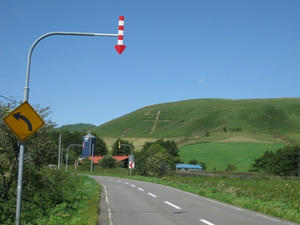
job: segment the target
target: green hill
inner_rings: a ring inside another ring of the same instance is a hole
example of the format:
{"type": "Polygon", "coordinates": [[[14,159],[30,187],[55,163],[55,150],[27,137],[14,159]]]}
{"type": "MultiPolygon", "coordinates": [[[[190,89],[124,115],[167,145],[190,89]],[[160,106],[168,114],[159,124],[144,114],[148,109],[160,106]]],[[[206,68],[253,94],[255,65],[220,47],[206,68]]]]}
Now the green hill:
{"type": "Polygon", "coordinates": [[[187,137],[202,137],[207,134],[222,133],[234,133],[241,132],[251,134],[260,134],[283,138],[290,141],[300,141],[300,98],[281,98],[279,99],[260,99],[238,100],[216,99],[198,99],[160,104],[145,107],[102,125],[94,129],[100,136],[107,137],[120,137],[124,134],[126,137],[149,138],[164,138],[187,137]]]}
{"type": "Polygon", "coordinates": [[[85,131],[91,130],[96,127],[95,125],[82,123],[77,123],[79,124],[74,124],[64,125],[56,129],[63,130],[67,130],[71,132],[82,131],[84,132],[85,131]]]}

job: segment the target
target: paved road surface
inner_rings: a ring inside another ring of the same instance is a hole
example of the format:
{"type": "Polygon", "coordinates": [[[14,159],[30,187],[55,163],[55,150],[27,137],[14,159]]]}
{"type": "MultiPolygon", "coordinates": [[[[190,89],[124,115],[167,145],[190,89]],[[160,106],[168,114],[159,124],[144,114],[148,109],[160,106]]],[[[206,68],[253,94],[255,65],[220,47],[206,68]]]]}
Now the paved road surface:
{"type": "Polygon", "coordinates": [[[232,206],[216,201],[162,185],[139,181],[110,177],[92,176],[103,186],[100,210],[100,219],[99,223],[102,225],[189,225],[295,225],[296,223],[289,222],[251,211],[232,206]]]}

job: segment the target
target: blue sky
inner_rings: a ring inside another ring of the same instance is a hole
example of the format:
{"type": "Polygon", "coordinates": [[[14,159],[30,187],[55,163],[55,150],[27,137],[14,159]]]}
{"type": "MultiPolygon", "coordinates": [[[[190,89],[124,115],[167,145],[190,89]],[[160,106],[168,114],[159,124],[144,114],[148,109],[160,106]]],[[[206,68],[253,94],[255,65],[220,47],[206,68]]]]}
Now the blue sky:
{"type": "Polygon", "coordinates": [[[32,57],[29,103],[33,105],[50,106],[52,113],[50,117],[59,125],[83,122],[98,125],[148,105],[173,101],[198,98],[224,98],[231,99],[299,97],[300,76],[300,0],[188,0],[184,1],[158,0],[147,1],[137,0],[97,0],[91,1],[63,0],[40,1],[36,0],[16,1],[1,0],[0,5],[0,94],[22,101],[28,51],[35,39],[47,32],[58,31],[117,33],[118,19],[120,15],[125,15],[124,43],[127,47],[122,55],[118,55],[114,48],[118,38],[110,37],[85,37],[55,36],[44,39],[37,46],[32,57]]]}

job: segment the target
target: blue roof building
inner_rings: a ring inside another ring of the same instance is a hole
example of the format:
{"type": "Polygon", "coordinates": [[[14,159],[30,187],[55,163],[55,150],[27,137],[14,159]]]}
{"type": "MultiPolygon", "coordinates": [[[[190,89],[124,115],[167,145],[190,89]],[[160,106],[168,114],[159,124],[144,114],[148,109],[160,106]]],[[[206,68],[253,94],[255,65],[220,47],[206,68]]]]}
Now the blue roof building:
{"type": "Polygon", "coordinates": [[[176,164],[176,169],[181,170],[202,170],[202,169],[201,165],[197,164],[198,165],[190,164],[176,164]]]}

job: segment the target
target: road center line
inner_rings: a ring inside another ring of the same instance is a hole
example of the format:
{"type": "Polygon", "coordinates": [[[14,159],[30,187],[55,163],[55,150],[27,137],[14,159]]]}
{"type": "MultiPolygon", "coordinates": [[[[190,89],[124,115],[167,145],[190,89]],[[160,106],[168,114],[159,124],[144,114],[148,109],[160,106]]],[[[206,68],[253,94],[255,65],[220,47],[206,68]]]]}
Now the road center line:
{"type": "Polygon", "coordinates": [[[125,182],[125,184],[130,184],[127,182],[125,182]]]}
{"type": "Polygon", "coordinates": [[[113,225],[112,219],[112,215],[111,210],[109,205],[108,194],[106,186],[103,185],[105,193],[105,197],[107,208],[108,214],[109,224],[112,225],[113,225]]]}
{"type": "Polygon", "coordinates": [[[137,188],[139,189],[138,190],[143,191],[145,190],[141,188],[137,188]]]}
{"type": "Polygon", "coordinates": [[[156,198],[157,196],[156,195],[151,193],[146,193],[149,195],[156,198]]]}
{"type": "Polygon", "coordinates": [[[137,187],[135,185],[131,184],[132,187],[137,187]]]}
{"type": "Polygon", "coordinates": [[[200,221],[208,225],[216,225],[204,219],[200,219],[200,221]]]}
{"type": "Polygon", "coordinates": [[[163,202],[177,209],[181,209],[182,208],[174,204],[167,201],[165,201],[163,202]]]}

